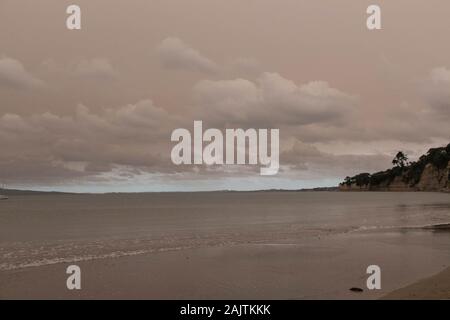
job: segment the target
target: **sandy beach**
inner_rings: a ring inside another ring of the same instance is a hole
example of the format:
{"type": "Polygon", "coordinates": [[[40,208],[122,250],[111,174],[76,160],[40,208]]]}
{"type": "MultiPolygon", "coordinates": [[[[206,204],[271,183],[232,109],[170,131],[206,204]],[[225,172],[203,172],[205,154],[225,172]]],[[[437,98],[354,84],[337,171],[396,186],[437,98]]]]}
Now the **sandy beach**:
{"type": "Polygon", "coordinates": [[[384,299],[428,299],[439,300],[444,299],[446,300],[450,299],[450,268],[447,269],[433,276],[419,281],[415,283],[400,289],[394,291],[382,298],[384,299]]]}
{"type": "Polygon", "coordinates": [[[289,245],[250,245],[178,251],[139,255],[114,259],[101,259],[76,263],[82,269],[82,290],[69,291],[66,287],[66,269],[69,264],[63,263],[0,272],[0,299],[376,299],[380,298],[395,299],[442,299],[449,298],[450,273],[449,269],[437,275],[410,286],[405,286],[421,277],[425,269],[429,273],[436,269],[430,264],[422,264],[410,269],[406,274],[397,268],[394,256],[403,254],[399,247],[396,251],[394,246],[379,246],[376,241],[372,243],[368,242],[350,251],[344,252],[343,248],[350,244],[346,239],[332,247],[309,247],[289,245]],[[349,287],[364,287],[365,278],[363,261],[368,261],[370,255],[364,256],[363,247],[370,245],[371,255],[388,249],[393,254],[382,260],[383,268],[391,271],[385,274],[382,290],[369,291],[367,289],[360,293],[350,292],[349,287]],[[361,255],[360,261],[353,261],[355,254],[361,255]],[[401,287],[405,288],[392,291],[401,287]]]}

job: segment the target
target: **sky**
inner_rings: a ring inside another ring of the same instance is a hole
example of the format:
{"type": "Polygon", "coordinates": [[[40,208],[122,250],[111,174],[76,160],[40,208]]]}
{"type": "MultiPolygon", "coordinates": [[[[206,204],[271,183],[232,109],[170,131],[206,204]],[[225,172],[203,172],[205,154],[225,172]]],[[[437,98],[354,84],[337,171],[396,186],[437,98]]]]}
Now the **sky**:
{"type": "Polygon", "coordinates": [[[447,38],[450,33],[450,2],[443,0],[399,0],[393,1],[333,0],[153,0],[95,0],[41,0],[37,3],[23,0],[0,0],[0,182],[12,188],[82,192],[145,191],[247,190],[280,188],[291,189],[336,185],[346,176],[362,172],[374,172],[388,168],[395,153],[401,149],[413,160],[432,147],[447,145],[450,141],[450,43],[447,38]],[[169,157],[174,144],[170,139],[171,132],[178,127],[193,130],[193,120],[202,120],[204,128],[263,128],[280,130],[280,170],[276,176],[259,176],[259,166],[214,166],[174,165],[169,157]],[[382,30],[366,29],[367,7],[375,2],[381,7],[382,30]],[[68,30],[66,8],[72,4],[81,6],[82,30],[68,30]]]}

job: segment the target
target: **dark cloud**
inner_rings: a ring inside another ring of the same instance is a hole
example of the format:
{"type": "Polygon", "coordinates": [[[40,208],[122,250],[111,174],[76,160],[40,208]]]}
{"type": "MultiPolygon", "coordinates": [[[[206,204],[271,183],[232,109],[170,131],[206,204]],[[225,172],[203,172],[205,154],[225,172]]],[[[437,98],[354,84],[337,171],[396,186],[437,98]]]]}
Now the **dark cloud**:
{"type": "Polygon", "coordinates": [[[27,177],[28,182],[45,174],[47,182],[51,177],[68,178],[92,176],[112,171],[112,167],[122,167],[126,168],[135,167],[141,170],[157,172],[162,171],[170,172],[170,158],[169,139],[171,129],[177,126],[177,118],[171,115],[166,111],[156,106],[149,100],[144,100],[135,104],[131,104],[113,109],[105,109],[100,113],[94,113],[87,106],[79,105],[73,115],[63,116],[50,113],[35,114],[27,117],[14,114],[4,114],[0,119],[0,138],[2,170],[0,170],[0,179],[21,181],[27,177]],[[35,170],[37,174],[30,174],[31,167],[35,170]],[[52,174],[48,173],[53,170],[52,174]]]}

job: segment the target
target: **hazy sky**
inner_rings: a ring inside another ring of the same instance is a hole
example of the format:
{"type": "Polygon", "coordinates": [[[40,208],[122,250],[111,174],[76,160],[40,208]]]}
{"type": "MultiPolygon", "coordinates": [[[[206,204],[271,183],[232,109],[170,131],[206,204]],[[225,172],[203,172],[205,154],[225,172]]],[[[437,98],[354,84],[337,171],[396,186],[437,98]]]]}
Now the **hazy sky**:
{"type": "Polygon", "coordinates": [[[295,188],[335,184],[348,174],[386,169],[395,152],[401,149],[414,158],[434,146],[450,143],[450,18],[450,2],[446,0],[416,0],[376,1],[354,0],[189,0],[129,1],[103,0],[50,1],[0,0],[0,181],[12,187],[81,191],[113,191],[295,188]],[[254,167],[212,167],[174,166],[170,159],[172,129],[183,127],[192,130],[194,120],[203,120],[204,126],[218,128],[280,128],[280,172],[277,176],[261,177],[254,167]],[[382,30],[370,31],[366,28],[366,8],[375,2],[382,7],[382,30]],[[82,30],[72,31],[66,29],[66,6],[78,4],[82,11],[82,30]]]}

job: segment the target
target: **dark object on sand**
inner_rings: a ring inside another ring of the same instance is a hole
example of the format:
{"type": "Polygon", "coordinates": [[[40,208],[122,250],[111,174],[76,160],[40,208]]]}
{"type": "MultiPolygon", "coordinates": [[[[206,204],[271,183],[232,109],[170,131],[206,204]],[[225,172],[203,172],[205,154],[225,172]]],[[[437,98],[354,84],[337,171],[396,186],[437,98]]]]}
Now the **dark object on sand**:
{"type": "Polygon", "coordinates": [[[355,292],[363,292],[363,289],[357,287],[353,287],[349,289],[350,291],[355,292]]]}
{"type": "Polygon", "coordinates": [[[6,200],[9,198],[6,196],[0,195],[0,200],[6,200]]]}

